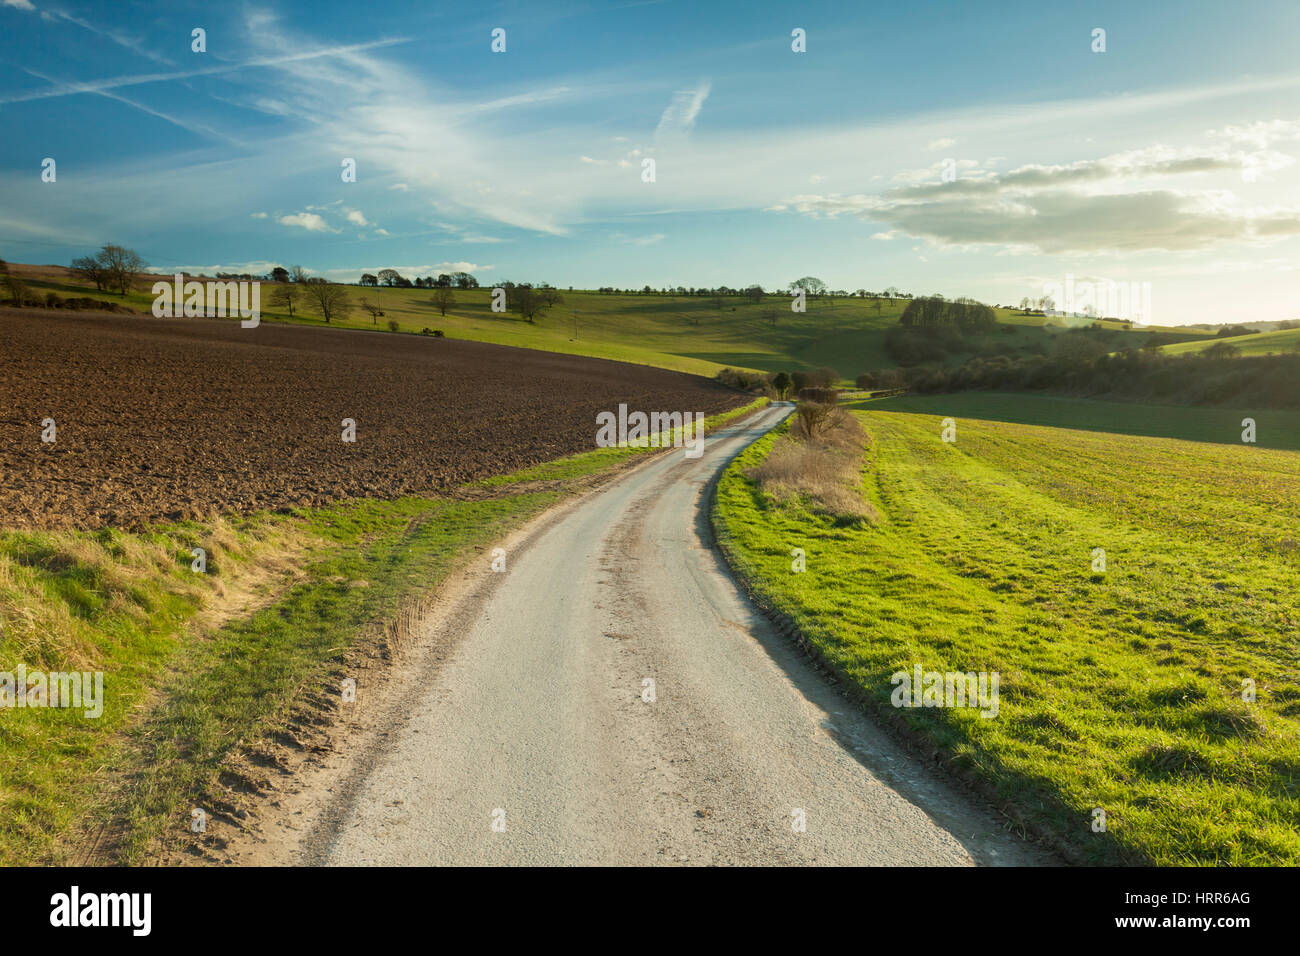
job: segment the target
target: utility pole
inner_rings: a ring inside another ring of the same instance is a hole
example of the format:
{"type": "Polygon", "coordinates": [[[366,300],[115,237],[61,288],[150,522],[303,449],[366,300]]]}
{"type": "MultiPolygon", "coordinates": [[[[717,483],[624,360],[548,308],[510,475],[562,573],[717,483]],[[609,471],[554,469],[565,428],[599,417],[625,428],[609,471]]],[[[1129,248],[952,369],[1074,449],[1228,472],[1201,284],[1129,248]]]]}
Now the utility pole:
{"type": "Polygon", "coordinates": [[[574,330],[574,340],[576,341],[578,337],[578,310],[573,310],[574,330]]]}

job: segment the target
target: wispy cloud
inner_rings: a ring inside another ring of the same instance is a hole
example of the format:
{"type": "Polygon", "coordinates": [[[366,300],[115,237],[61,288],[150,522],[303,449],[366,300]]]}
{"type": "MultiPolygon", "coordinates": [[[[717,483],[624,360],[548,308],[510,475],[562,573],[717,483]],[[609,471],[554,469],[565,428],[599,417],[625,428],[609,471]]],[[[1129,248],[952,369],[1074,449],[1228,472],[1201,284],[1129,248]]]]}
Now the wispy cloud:
{"type": "Polygon", "coordinates": [[[655,132],[656,140],[685,136],[692,131],[703,106],[711,91],[711,82],[706,79],[693,88],[674,93],[672,100],[662,114],[655,132]]]}

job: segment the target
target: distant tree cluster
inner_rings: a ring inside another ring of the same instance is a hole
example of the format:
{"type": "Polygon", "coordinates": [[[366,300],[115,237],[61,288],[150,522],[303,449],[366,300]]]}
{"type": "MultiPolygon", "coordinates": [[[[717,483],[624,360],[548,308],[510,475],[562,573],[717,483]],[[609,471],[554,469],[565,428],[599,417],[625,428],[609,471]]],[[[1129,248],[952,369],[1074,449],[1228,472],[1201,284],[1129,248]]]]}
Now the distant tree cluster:
{"type": "Polygon", "coordinates": [[[436,289],[443,288],[471,289],[480,287],[477,279],[469,273],[459,272],[448,274],[441,274],[437,276],[417,277],[413,280],[407,278],[393,268],[381,269],[377,274],[362,273],[358,285],[373,287],[378,286],[405,288],[411,287],[436,289]]]}
{"type": "Polygon", "coordinates": [[[548,284],[516,283],[506,280],[499,285],[505,292],[507,309],[518,314],[532,324],[546,310],[562,302],[563,298],[559,291],[548,284]]]}
{"type": "Polygon", "coordinates": [[[954,328],[966,335],[992,330],[997,324],[996,314],[991,307],[969,298],[958,298],[950,301],[939,295],[915,298],[908,302],[898,322],[904,327],[925,329],[954,328]]]}
{"type": "Polygon", "coordinates": [[[611,286],[601,286],[595,290],[598,294],[619,295],[664,295],[676,297],[703,297],[719,301],[725,298],[741,298],[756,303],[761,302],[765,295],[791,295],[802,289],[808,298],[848,298],[853,297],[877,299],[876,310],[880,310],[883,299],[910,299],[912,294],[900,292],[897,287],[892,286],[880,292],[871,292],[863,288],[852,292],[844,289],[832,289],[821,279],[809,275],[794,281],[785,289],[764,290],[761,284],[756,283],[737,287],[722,285],[714,287],[689,287],[683,286],[655,288],[647,284],[639,288],[622,288],[611,286]]]}
{"type": "Polygon", "coordinates": [[[765,394],[772,398],[783,400],[793,394],[799,394],[811,389],[834,389],[841,378],[839,373],[830,366],[812,370],[801,370],[793,372],[780,371],[773,373],[759,373],[729,368],[721,369],[714,377],[721,383],[740,390],[765,394]]]}
{"type": "Polygon", "coordinates": [[[908,388],[920,392],[945,392],[980,389],[1011,390],[1040,390],[1068,394],[1199,405],[1225,405],[1247,407],[1300,407],[1300,353],[1243,357],[1232,343],[1220,341],[1201,351],[1173,355],[1146,347],[1094,354],[1064,348],[1047,355],[1002,356],[972,359],[958,367],[926,367],[905,371],[908,388]]]}
{"type": "Polygon", "coordinates": [[[124,296],[130,291],[136,279],[147,267],[147,263],[133,250],[117,245],[104,245],[94,256],[84,256],[73,260],[70,266],[70,272],[87,283],[93,283],[98,291],[115,291],[124,296]]]}

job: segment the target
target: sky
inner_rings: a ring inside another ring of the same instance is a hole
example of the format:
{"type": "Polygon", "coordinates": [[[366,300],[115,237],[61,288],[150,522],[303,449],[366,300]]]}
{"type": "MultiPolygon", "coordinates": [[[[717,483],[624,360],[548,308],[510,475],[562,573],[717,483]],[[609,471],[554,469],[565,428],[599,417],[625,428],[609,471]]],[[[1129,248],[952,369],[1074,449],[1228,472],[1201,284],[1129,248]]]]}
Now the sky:
{"type": "Polygon", "coordinates": [[[75,3],[64,0],[0,0],[0,258],[61,265],[110,241],[133,247],[158,271],[260,272],[291,263],[341,282],[388,267],[410,277],[469,270],[486,286],[510,279],[567,287],[784,286],[813,274],[835,289],[947,294],[1007,304],[1071,284],[1114,282],[1146,289],[1143,320],[1168,325],[1300,318],[1300,5],[1293,0],[1106,2],[709,3],[663,0],[485,3],[75,3]],[[504,30],[504,52],[493,51],[493,31],[504,30]],[[355,182],[343,181],[346,159],[355,161],[355,182]]]}

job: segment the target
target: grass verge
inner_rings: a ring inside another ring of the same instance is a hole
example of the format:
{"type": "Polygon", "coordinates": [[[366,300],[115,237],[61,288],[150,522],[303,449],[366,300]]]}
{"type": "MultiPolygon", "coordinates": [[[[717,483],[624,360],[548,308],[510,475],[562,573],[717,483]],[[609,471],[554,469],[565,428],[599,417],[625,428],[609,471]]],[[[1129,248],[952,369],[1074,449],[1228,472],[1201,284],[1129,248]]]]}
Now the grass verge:
{"type": "Polygon", "coordinates": [[[1300,861],[1300,693],[1295,594],[1300,590],[1300,539],[1296,536],[1300,455],[1295,452],[961,419],[955,443],[943,443],[937,414],[874,411],[857,413],[872,439],[862,490],[879,514],[879,523],[845,526],[825,516],[777,505],[749,477],[780,437],[767,435],[739,456],[719,481],[713,516],[721,546],[761,602],[792,622],[808,645],[873,712],[1026,824],[1078,862],[1186,865],[1294,865],[1300,861]],[[927,671],[1000,673],[1000,708],[991,720],[968,708],[899,709],[891,705],[892,675],[920,664],[927,671]],[[806,552],[806,572],[792,571],[793,548],[806,552]],[[1093,830],[1096,809],[1106,812],[1106,831],[1093,830]],[[1096,570],[1097,548],[1105,550],[1105,570],[1096,570]]]}

